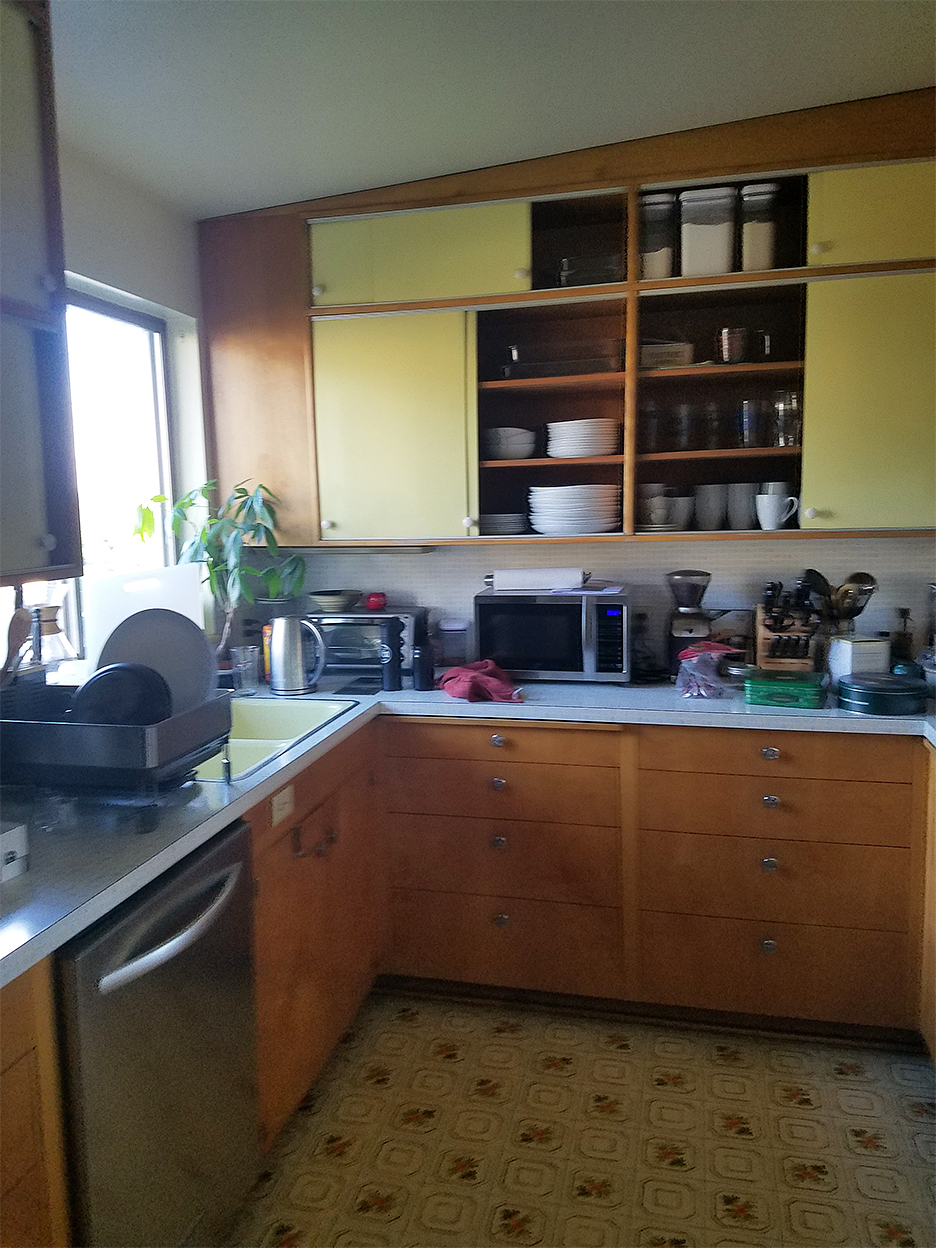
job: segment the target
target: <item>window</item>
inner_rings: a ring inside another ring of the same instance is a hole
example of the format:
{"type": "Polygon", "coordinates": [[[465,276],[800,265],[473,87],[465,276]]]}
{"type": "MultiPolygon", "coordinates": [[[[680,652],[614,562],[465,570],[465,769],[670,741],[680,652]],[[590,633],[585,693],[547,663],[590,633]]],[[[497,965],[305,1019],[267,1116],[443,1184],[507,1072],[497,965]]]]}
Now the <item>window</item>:
{"type": "MultiPolygon", "coordinates": [[[[157,568],[174,562],[174,548],[168,524],[168,508],[163,509],[163,527],[146,543],[134,535],[138,504],[160,493],[172,497],[168,445],[165,350],[167,325],[157,317],[111,304],[89,295],[71,292],[66,313],[67,341],[83,560],[86,576],[102,577],[157,568]]],[[[80,607],[75,582],[32,582],[22,586],[24,606],[59,606],[58,621],[76,650],[81,650],[80,607]]],[[[3,628],[14,607],[14,589],[0,590],[0,618],[3,628]]]]}
{"type": "Polygon", "coordinates": [[[87,575],[106,576],[164,566],[173,561],[170,536],[165,526],[155,539],[144,543],[133,534],[137,506],[157,493],[172,494],[168,454],[164,350],[166,325],[155,318],[107,305],[90,298],[71,296],[66,319],[72,409],[84,566],[87,575]]]}

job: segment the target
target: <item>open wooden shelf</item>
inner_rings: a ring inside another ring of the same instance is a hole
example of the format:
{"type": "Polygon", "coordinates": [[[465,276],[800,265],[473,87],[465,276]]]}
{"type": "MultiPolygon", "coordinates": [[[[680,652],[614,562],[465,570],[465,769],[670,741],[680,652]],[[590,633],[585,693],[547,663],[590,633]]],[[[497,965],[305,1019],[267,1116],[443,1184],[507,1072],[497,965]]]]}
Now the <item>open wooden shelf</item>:
{"type": "Polygon", "coordinates": [[[741,375],[785,375],[798,373],[804,370],[804,360],[795,361],[728,364],[702,363],[690,366],[647,370],[639,370],[638,377],[642,380],[652,380],[690,377],[694,378],[711,377],[723,378],[741,375]]]}
{"type": "Polygon", "coordinates": [[[549,391],[602,390],[607,391],[622,390],[625,382],[625,372],[612,372],[523,379],[512,379],[485,381],[479,383],[479,390],[492,391],[532,392],[545,390],[549,391]]]}
{"type": "Polygon", "coordinates": [[[584,457],[548,457],[508,460],[488,460],[479,462],[481,468],[508,468],[553,467],[571,465],[624,464],[625,456],[620,455],[584,457]]]}
{"type": "Polygon", "coordinates": [[[635,458],[639,462],[679,461],[766,458],[798,457],[801,453],[801,446],[792,447],[735,448],[693,451],[681,451],[646,453],[637,454],[635,458]]]}

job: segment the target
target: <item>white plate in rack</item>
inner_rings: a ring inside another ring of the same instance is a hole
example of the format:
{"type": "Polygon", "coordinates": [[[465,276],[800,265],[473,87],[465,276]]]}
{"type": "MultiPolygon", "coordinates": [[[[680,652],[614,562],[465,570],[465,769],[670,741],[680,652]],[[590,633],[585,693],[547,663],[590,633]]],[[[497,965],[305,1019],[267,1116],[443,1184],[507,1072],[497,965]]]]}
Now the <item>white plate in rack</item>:
{"type": "Polygon", "coordinates": [[[214,650],[204,631],[185,615],[163,608],[153,608],[138,612],[121,622],[111,634],[100,653],[98,668],[117,663],[141,664],[155,670],[163,677],[171,692],[173,715],[191,709],[209,699],[217,688],[217,665],[214,650]]]}

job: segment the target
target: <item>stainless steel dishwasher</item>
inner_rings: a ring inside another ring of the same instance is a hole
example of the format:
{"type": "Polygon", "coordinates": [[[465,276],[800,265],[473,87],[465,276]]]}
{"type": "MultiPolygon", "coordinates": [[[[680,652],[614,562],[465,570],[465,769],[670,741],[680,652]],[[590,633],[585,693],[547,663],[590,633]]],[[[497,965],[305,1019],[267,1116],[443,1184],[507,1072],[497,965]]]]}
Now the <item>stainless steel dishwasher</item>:
{"type": "Polygon", "coordinates": [[[251,957],[251,884],[248,827],[240,822],[198,850],[60,951],[58,971],[64,1022],[66,1103],[76,1244],[113,1248],[211,1244],[254,1181],[260,1167],[251,957]]]}

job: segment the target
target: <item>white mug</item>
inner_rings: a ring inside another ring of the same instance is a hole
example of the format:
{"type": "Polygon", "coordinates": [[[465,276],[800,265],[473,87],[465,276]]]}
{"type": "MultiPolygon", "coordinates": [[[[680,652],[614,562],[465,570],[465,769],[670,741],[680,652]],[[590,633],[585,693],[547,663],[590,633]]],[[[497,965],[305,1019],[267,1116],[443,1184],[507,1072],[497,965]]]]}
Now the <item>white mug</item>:
{"type": "Polygon", "coordinates": [[[646,525],[664,525],[670,522],[671,499],[666,496],[654,496],[640,500],[640,509],[646,525]]]}
{"type": "Polygon", "coordinates": [[[729,527],[734,530],[744,530],[753,529],[755,522],[755,512],[754,499],[758,492],[758,484],[754,482],[730,483],[728,487],[727,503],[729,527]]]}
{"type": "Polygon", "coordinates": [[[728,496],[726,483],[700,485],[695,487],[695,515],[698,529],[706,531],[721,530],[724,525],[728,496]]]}
{"type": "Polygon", "coordinates": [[[799,500],[794,497],[786,497],[776,494],[758,494],[756,498],[756,509],[758,521],[763,530],[776,530],[782,527],[786,522],[799,509],[799,500]]]}
{"type": "Polygon", "coordinates": [[[677,529],[685,530],[689,528],[692,520],[695,499],[691,496],[677,496],[669,500],[671,506],[670,515],[670,522],[675,525],[677,529]]]}

